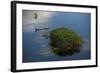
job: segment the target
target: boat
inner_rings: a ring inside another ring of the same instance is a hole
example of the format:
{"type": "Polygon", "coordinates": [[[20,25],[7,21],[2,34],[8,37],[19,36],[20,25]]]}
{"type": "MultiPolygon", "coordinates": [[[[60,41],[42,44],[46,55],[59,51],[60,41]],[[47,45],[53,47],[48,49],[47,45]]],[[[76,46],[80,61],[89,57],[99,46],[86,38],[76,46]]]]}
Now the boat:
{"type": "Polygon", "coordinates": [[[50,28],[48,27],[44,28],[37,28],[36,27],[35,32],[42,30],[46,30],[50,28]]]}

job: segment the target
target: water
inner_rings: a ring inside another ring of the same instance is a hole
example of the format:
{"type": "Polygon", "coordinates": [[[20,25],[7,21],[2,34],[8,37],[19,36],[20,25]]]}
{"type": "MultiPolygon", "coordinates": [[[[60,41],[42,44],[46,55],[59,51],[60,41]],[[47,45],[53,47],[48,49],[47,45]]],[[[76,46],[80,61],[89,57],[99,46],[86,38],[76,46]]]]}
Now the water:
{"type": "Polygon", "coordinates": [[[90,21],[91,17],[90,14],[86,13],[68,13],[58,12],[54,15],[53,15],[51,19],[49,19],[48,23],[46,23],[42,25],[39,25],[42,23],[35,23],[35,26],[34,23],[31,24],[26,27],[23,24],[23,61],[24,63],[31,62],[38,62],[51,61],[55,61],[70,60],[81,60],[90,59],[91,57],[90,40],[90,21]],[[80,52],[78,53],[76,53],[71,56],[63,56],[65,57],[61,56],[55,55],[52,50],[50,44],[49,46],[50,41],[50,37],[49,39],[48,34],[47,36],[43,36],[44,33],[49,34],[50,31],[56,28],[60,28],[58,27],[64,27],[72,29],[76,32],[81,35],[85,42],[82,47],[80,52]],[[34,30],[35,28],[33,27],[37,27],[42,28],[46,26],[46,28],[48,24],[49,29],[45,30],[43,30],[35,32],[34,30]],[[31,31],[27,31],[27,29],[29,30],[33,30],[31,31]]]}

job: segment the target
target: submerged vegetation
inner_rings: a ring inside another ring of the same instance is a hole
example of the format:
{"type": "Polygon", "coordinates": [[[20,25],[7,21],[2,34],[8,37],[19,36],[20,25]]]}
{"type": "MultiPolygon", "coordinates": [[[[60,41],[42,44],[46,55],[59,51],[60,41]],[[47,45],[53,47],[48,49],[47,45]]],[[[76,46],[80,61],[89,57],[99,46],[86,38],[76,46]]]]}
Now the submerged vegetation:
{"type": "Polygon", "coordinates": [[[74,53],[75,53],[79,52],[81,47],[83,43],[83,40],[81,36],[75,32],[70,29],[66,28],[57,28],[53,30],[50,32],[50,35],[51,43],[50,43],[52,47],[53,52],[57,55],[61,56],[72,55],[74,53]]]}

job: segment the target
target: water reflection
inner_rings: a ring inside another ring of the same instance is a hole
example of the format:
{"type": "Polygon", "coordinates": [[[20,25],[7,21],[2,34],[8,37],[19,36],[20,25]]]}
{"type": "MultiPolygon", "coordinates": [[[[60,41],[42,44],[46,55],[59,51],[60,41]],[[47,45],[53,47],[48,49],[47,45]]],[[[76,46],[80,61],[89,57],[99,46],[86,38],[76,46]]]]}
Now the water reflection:
{"type": "Polygon", "coordinates": [[[44,39],[49,39],[49,28],[44,28],[38,29],[40,28],[37,29],[36,27],[35,32],[37,32],[42,35],[42,37],[46,38],[44,39]]]}
{"type": "Polygon", "coordinates": [[[79,53],[81,50],[81,46],[76,47],[78,48],[70,49],[63,49],[53,48],[52,46],[52,50],[55,55],[62,56],[71,56],[76,53],[79,53]]]}
{"type": "Polygon", "coordinates": [[[23,40],[24,39],[25,39],[23,45],[24,43],[23,58],[23,62],[35,62],[48,61],[52,61],[67,60],[73,60],[88,59],[90,58],[90,54],[89,47],[90,49],[89,44],[90,46],[89,41],[83,42],[85,43],[81,46],[78,46],[77,49],[72,48],[74,49],[72,50],[60,50],[52,47],[51,43],[50,45],[51,39],[50,41],[49,34],[50,30],[48,28],[48,32],[47,34],[47,30],[41,30],[37,32],[32,33],[28,33],[26,32],[23,34],[24,36],[23,40]],[[44,36],[45,35],[47,36],[44,36]]]}

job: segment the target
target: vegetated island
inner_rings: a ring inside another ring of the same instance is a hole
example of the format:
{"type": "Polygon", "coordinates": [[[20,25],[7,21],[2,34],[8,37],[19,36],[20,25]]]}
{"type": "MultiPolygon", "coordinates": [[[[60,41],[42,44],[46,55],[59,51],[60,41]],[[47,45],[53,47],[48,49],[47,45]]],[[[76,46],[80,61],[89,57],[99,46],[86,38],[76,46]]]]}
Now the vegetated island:
{"type": "Polygon", "coordinates": [[[83,42],[83,38],[77,33],[73,31],[70,29],[62,27],[63,28],[57,28],[51,31],[50,34],[51,43],[50,44],[52,47],[52,49],[55,55],[64,56],[68,55],[72,55],[72,54],[80,52],[83,42]]]}

